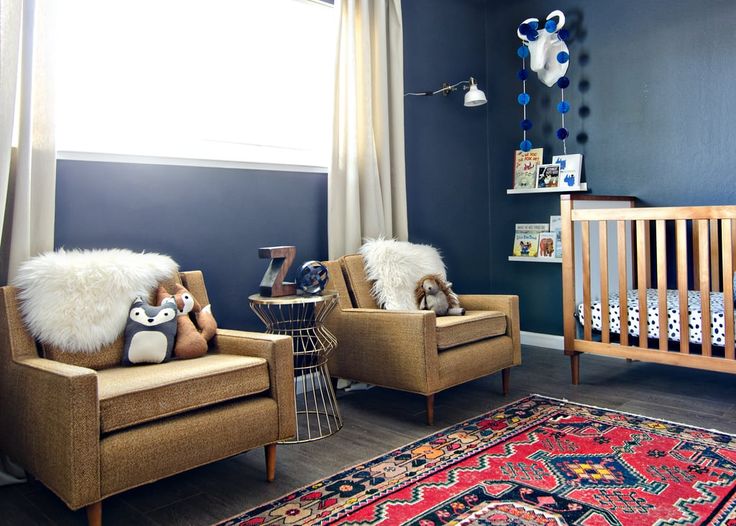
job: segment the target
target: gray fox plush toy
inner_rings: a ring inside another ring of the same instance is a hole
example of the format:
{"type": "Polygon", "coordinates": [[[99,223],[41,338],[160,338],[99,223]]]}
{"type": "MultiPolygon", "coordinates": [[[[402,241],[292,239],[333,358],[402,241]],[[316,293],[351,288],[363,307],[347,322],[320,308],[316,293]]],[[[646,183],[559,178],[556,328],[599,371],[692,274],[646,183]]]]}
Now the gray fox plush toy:
{"type": "Polygon", "coordinates": [[[451,283],[445,281],[440,275],[434,274],[423,276],[418,282],[415,291],[415,296],[418,308],[421,310],[433,310],[437,316],[460,316],[465,314],[465,309],[461,308],[458,297],[451,289],[451,283]]]}

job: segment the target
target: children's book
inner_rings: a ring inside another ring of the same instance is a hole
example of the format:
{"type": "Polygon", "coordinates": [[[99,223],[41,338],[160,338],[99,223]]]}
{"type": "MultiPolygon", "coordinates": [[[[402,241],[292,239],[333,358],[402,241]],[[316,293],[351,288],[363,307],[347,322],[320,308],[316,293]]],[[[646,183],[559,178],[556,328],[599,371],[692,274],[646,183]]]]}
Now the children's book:
{"type": "Polygon", "coordinates": [[[561,220],[561,216],[559,215],[552,215],[554,216],[550,216],[549,229],[550,231],[554,232],[562,229],[561,220]]]}
{"type": "Polygon", "coordinates": [[[536,188],[557,188],[559,185],[560,166],[556,164],[541,164],[537,166],[537,184],[536,188]]]}
{"type": "Polygon", "coordinates": [[[562,258],[562,234],[561,230],[557,230],[556,232],[555,230],[555,236],[554,257],[557,258],[562,258]]]}
{"type": "Polygon", "coordinates": [[[515,151],[514,164],[514,189],[531,188],[536,188],[536,166],[542,163],[543,155],[543,148],[537,148],[526,152],[519,150],[515,151]]]}
{"type": "Polygon", "coordinates": [[[538,245],[539,233],[531,231],[517,231],[514,239],[513,256],[521,256],[536,257],[538,252],[538,245]]]}
{"type": "Polygon", "coordinates": [[[579,189],[581,184],[582,162],[583,157],[582,154],[569,154],[567,155],[563,155],[553,156],[553,163],[560,165],[559,182],[559,186],[568,189],[579,189]]]}
{"type": "Polygon", "coordinates": [[[526,223],[522,224],[516,224],[514,229],[518,232],[533,232],[538,233],[550,230],[549,229],[549,224],[543,223],[526,223]]]}
{"type": "Polygon", "coordinates": [[[538,249],[538,257],[543,258],[553,258],[555,253],[556,236],[556,232],[544,232],[539,234],[538,249]]]}

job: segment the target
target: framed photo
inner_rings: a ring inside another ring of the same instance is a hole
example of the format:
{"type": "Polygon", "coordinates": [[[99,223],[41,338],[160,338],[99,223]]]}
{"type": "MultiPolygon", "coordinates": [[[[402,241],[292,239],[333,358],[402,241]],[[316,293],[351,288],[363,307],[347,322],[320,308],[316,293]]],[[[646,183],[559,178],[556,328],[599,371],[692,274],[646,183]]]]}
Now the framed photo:
{"type": "Polygon", "coordinates": [[[513,189],[528,189],[536,187],[536,166],[542,163],[543,153],[543,148],[535,148],[526,153],[520,150],[516,150],[514,160],[514,174],[513,189]]]}
{"type": "Polygon", "coordinates": [[[553,156],[553,163],[558,164],[560,168],[559,186],[568,189],[579,189],[581,184],[582,164],[582,154],[571,154],[567,155],[553,156]]]}
{"type": "Polygon", "coordinates": [[[536,188],[556,188],[559,186],[560,166],[559,164],[539,164],[537,168],[536,188]]]}
{"type": "Polygon", "coordinates": [[[557,238],[556,232],[544,232],[539,234],[538,249],[538,258],[554,258],[556,250],[557,238]]]}

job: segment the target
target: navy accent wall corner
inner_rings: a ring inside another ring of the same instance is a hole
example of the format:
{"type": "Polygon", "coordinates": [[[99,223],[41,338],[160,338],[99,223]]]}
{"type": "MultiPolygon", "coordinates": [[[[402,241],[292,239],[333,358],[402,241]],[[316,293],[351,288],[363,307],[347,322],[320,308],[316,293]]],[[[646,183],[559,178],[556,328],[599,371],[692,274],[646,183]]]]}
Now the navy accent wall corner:
{"type": "MultiPolygon", "coordinates": [[[[457,292],[489,292],[489,216],[487,146],[487,106],[467,108],[463,105],[464,92],[460,90],[448,96],[405,97],[405,141],[410,241],[432,244],[441,250],[448,268],[448,276],[457,292]]],[[[475,76],[482,91],[487,88],[485,54],[485,2],[469,0],[455,1],[439,0],[402,0],[404,39],[404,86],[406,93],[439,89],[443,82],[454,83],[475,76]]]]}
{"type": "MultiPolygon", "coordinates": [[[[491,284],[494,291],[520,294],[522,330],[555,334],[562,334],[561,295],[561,270],[559,265],[506,261],[512,247],[515,223],[548,221],[548,215],[559,214],[559,196],[553,194],[533,195],[506,195],[504,190],[511,185],[513,153],[521,139],[521,109],[515,100],[522,86],[515,76],[521,62],[515,53],[520,43],[515,33],[517,25],[529,17],[545,18],[553,9],[561,9],[568,15],[567,28],[572,32],[570,77],[571,85],[565,94],[572,107],[567,120],[570,136],[567,153],[583,153],[587,183],[595,195],[635,195],[644,206],[736,204],[736,187],[732,173],[736,164],[732,116],[736,111],[734,55],[736,38],[728,29],[736,24],[736,2],[721,0],[618,1],[522,0],[513,2],[490,2],[486,19],[489,114],[489,171],[491,183],[491,284]]],[[[532,72],[527,84],[531,99],[529,114],[535,125],[529,139],[545,149],[545,162],[549,162],[552,153],[563,153],[554,133],[559,126],[559,115],[555,109],[560,93],[558,88],[546,88],[532,72]]]]}
{"type": "Polygon", "coordinates": [[[295,266],[309,259],[327,259],[326,219],[327,199],[326,176],[322,174],[119,163],[76,161],[57,162],[56,246],[68,248],[126,248],[168,254],[178,262],[183,270],[202,269],[215,316],[220,327],[263,331],[263,326],[250,311],[246,296],[256,292],[268,262],[257,258],[257,247],[280,245],[294,245],[298,248],[295,266]]]}

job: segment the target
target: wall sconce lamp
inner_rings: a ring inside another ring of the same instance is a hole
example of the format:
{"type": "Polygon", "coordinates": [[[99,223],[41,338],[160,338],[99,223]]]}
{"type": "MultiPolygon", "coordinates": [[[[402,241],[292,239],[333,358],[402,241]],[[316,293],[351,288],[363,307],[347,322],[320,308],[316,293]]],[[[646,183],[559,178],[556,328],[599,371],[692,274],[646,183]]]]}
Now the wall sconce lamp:
{"type": "Polygon", "coordinates": [[[469,107],[480,106],[486,104],[487,100],[483,91],[479,89],[476,80],[472,77],[468,80],[464,80],[454,84],[443,83],[442,87],[436,91],[414,92],[405,93],[405,96],[432,96],[440,94],[447,96],[452,92],[457,91],[458,87],[462,85],[463,89],[466,93],[464,99],[464,106],[469,107]]]}

